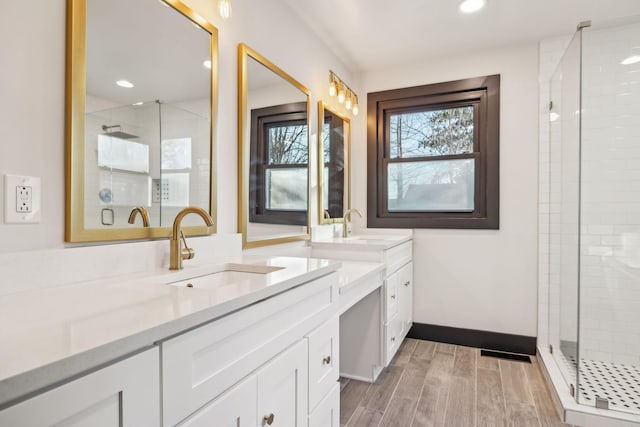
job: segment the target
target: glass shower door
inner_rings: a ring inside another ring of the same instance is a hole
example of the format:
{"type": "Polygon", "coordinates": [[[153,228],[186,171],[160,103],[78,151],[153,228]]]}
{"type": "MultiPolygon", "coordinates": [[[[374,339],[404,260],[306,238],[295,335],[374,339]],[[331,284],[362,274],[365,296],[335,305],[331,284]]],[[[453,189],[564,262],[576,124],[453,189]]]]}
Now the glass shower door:
{"type": "Polygon", "coordinates": [[[549,195],[550,199],[549,228],[549,341],[552,348],[552,353],[567,383],[575,388],[576,384],[578,351],[579,237],[579,211],[580,167],[579,156],[580,128],[579,123],[580,101],[580,51],[581,35],[579,31],[571,41],[551,79],[549,120],[550,124],[550,182],[549,195]]]}

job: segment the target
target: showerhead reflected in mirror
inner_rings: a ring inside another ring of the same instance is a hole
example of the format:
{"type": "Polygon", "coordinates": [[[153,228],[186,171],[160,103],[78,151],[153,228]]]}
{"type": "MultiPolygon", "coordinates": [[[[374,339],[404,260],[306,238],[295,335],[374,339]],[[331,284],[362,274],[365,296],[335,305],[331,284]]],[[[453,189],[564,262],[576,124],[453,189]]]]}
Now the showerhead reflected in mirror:
{"type": "MultiPolygon", "coordinates": [[[[68,0],[70,11],[68,47],[68,100],[67,112],[68,134],[67,215],[66,240],[73,242],[168,237],[174,216],[186,206],[200,206],[215,216],[215,200],[212,196],[212,126],[217,100],[217,29],[178,0],[138,0],[68,0]],[[142,229],[138,223],[128,224],[129,213],[138,206],[148,211],[150,227],[142,229]]],[[[207,229],[194,222],[195,227],[186,227],[187,234],[207,234],[207,229]]]]}
{"type": "Polygon", "coordinates": [[[240,169],[241,195],[239,202],[239,227],[243,235],[244,247],[253,247],[308,238],[308,225],[309,95],[307,89],[265,58],[241,43],[239,51],[239,151],[242,164],[240,169]]]}
{"type": "Polygon", "coordinates": [[[338,113],[320,100],[318,106],[318,167],[319,175],[318,179],[319,185],[319,224],[342,222],[345,210],[350,208],[350,119],[338,113]]]}

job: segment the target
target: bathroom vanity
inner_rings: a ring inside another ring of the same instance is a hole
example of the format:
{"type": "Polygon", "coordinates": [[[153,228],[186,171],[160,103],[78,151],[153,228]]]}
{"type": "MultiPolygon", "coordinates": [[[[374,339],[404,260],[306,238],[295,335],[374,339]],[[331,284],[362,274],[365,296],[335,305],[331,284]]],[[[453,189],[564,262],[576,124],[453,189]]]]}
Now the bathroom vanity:
{"type": "MultiPolygon", "coordinates": [[[[341,289],[341,313],[340,325],[341,347],[341,376],[372,382],[376,379],[383,367],[388,366],[412,324],[413,288],[413,280],[412,243],[411,236],[379,235],[360,235],[343,238],[330,238],[311,241],[312,256],[317,257],[382,263],[385,268],[378,278],[374,275],[366,278],[360,291],[366,295],[359,295],[349,306],[343,306],[342,301],[346,301],[348,293],[341,289]],[[380,345],[376,347],[376,339],[380,340],[380,345]]],[[[343,269],[348,268],[348,262],[344,262],[343,269]]]]}
{"type": "Polygon", "coordinates": [[[338,339],[338,263],[315,259],[275,257],[187,269],[179,272],[160,272],[150,276],[86,283],[0,297],[1,323],[13,326],[0,331],[0,425],[48,425],[64,423],[98,426],[207,425],[235,425],[239,420],[254,425],[282,425],[339,426],[338,339]],[[228,278],[208,282],[210,276],[228,278]]]}

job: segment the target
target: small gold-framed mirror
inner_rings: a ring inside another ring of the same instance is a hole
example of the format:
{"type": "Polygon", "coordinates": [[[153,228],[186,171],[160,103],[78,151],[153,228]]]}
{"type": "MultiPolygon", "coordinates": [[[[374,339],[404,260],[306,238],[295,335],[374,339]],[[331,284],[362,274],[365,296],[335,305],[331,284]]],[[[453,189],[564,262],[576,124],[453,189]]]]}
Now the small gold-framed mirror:
{"type": "Polygon", "coordinates": [[[343,223],[343,213],[350,207],[350,119],[346,116],[341,114],[322,101],[318,101],[318,110],[318,192],[319,224],[343,223]]]}
{"type": "Polygon", "coordinates": [[[242,235],[244,249],[309,239],[309,127],[310,93],[308,89],[280,68],[242,42],[238,47],[238,227],[242,235]]]}
{"type": "MultiPolygon", "coordinates": [[[[186,206],[197,206],[206,210],[215,220],[216,208],[213,149],[217,103],[218,37],[217,28],[179,0],[67,0],[66,147],[66,195],[65,240],[69,243],[170,237],[173,220],[178,212],[186,206]]],[[[185,233],[204,235],[216,230],[200,225],[197,218],[186,218],[185,233]]]]}

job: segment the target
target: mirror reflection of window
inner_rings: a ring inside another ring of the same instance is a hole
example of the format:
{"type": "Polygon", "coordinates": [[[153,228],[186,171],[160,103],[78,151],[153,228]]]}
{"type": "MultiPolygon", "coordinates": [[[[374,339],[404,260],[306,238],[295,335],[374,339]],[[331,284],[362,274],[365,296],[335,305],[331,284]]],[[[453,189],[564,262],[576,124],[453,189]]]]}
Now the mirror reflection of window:
{"type": "Polygon", "coordinates": [[[250,221],[259,223],[305,225],[307,221],[308,132],[305,102],[299,102],[253,109],[251,113],[251,152],[250,211],[250,221]]]}
{"type": "Polygon", "coordinates": [[[162,170],[174,170],[191,169],[192,165],[192,143],[191,138],[179,138],[173,139],[163,140],[161,144],[161,166],[162,170]]]}
{"type": "Polygon", "coordinates": [[[323,144],[324,166],[323,206],[325,211],[328,212],[331,218],[341,218],[345,209],[344,201],[345,187],[345,147],[344,122],[341,118],[329,111],[325,110],[323,129],[323,144]]]}

